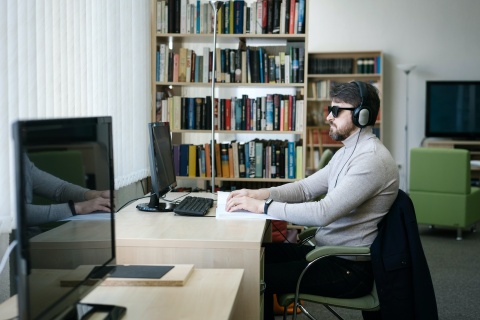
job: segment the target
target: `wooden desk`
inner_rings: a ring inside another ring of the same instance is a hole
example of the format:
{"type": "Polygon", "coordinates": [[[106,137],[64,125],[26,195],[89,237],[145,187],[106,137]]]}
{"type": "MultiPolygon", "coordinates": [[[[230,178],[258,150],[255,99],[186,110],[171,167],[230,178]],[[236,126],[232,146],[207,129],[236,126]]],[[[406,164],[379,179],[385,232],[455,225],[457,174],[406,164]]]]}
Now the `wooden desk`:
{"type": "MultiPolygon", "coordinates": [[[[266,230],[270,224],[262,220],[217,220],[214,216],[216,203],[207,216],[203,217],[195,217],[177,216],[172,213],[158,213],[140,212],[135,207],[137,203],[145,202],[145,199],[128,206],[116,214],[116,228],[117,264],[194,264],[196,268],[240,268],[245,270],[240,289],[238,301],[232,318],[249,320],[261,318],[263,301],[260,295],[260,283],[263,278],[263,250],[261,245],[266,233],[270,239],[271,230],[266,230]]],[[[169,193],[169,199],[182,195],[179,193],[169,193]]],[[[213,196],[207,193],[200,193],[195,195],[213,196]]]]}
{"type": "MultiPolygon", "coordinates": [[[[122,320],[152,319],[195,319],[223,320],[232,318],[232,311],[235,307],[237,295],[242,280],[243,270],[237,269],[195,269],[185,285],[180,287],[162,286],[153,287],[149,286],[100,286],[96,288],[81,301],[85,303],[91,303],[112,304],[127,307],[127,311],[122,320]]],[[[16,295],[0,305],[0,319],[13,319],[18,315],[16,295]]]]}

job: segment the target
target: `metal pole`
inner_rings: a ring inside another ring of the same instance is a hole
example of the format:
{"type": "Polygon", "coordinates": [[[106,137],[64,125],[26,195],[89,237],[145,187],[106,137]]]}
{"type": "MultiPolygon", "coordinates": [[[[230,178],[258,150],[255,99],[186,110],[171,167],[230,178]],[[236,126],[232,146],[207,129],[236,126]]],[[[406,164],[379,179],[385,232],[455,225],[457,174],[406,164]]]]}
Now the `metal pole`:
{"type": "MultiPolygon", "coordinates": [[[[210,0],[214,15],[213,24],[213,50],[212,65],[211,88],[211,125],[212,123],[211,132],[211,144],[210,148],[211,154],[211,191],[213,195],[215,192],[215,147],[214,143],[215,139],[215,108],[214,110],[215,102],[215,88],[216,54],[216,49],[217,27],[217,15],[218,11],[221,7],[224,1],[210,0]]],[[[207,56],[203,59],[208,58],[207,56]]]]}

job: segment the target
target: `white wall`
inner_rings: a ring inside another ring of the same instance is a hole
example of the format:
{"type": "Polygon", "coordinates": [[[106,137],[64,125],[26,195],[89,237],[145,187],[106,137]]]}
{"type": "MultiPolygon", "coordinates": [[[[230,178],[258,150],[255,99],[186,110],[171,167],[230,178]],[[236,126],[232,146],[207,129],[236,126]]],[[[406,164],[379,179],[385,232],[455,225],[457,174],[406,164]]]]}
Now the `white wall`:
{"type": "MultiPolygon", "coordinates": [[[[480,80],[480,20],[478,16],[480,12],[480,0],[363,0],[359,1],[347,0],[310,0],[308,16],[309,51],[353,51],[382,50],[384,54],[384,114],[383,118],[384,130],[383,140],[398,163],[404,167],[405,159],[405,119],[406,97],[406,76],[396,65],[406,63],[415,64],[416,68],[409,74],[409,118],[408,124],[409,148],[419,146],[424,136],[425,106],[425,80],[480,80]]],[[[404,173],[401,169],[401,177],[404,182],[404,173]]]]}

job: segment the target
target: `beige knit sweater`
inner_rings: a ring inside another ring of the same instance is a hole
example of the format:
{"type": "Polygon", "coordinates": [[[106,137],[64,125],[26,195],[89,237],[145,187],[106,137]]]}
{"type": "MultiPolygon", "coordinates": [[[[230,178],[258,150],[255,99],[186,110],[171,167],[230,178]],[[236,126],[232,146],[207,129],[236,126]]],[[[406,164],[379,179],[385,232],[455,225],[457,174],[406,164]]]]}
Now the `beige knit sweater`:
{"type": "Polygon", "coordinates": [[[377,234],[377,224],[388,211],[395,199],[399,188],[399,176],[396,164],[390,153],[373,133],[371,127],[367,127],[343,141],[344,146],[335,153],[328,165],[314,174],[302,180],[269,189],[271,198],[275,201],[269,207],[268,214],[277,218],[301,225],[318,226],[319,228],[315,238],[318,246],[331,245],[370,246],[377,234]],[[327,194],[321,201],[307,202],[323,194],[327,194]]]}

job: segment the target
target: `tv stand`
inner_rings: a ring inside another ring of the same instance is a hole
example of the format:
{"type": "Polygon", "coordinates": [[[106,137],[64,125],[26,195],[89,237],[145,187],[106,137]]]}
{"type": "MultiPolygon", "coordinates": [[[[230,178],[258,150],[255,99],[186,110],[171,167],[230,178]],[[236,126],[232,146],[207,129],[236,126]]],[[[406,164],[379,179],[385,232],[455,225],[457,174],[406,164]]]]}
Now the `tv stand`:
{"type": "MultiPolygon", "coordinates": [[[[476,140],[460,140],[438,139],[426,139],[423,144],[426,147],[444,148],[459,149],[467,149],[470,153],[470,160],[480,160],[480,141],[476,140]]],[[[480,168],[471,168],[471,176],[472,182],[480,180],[480,168]]]]}

